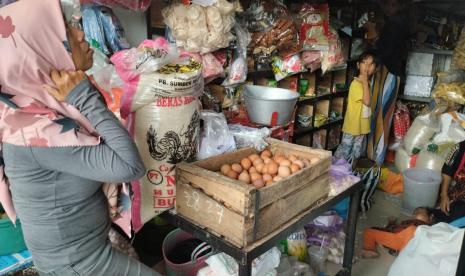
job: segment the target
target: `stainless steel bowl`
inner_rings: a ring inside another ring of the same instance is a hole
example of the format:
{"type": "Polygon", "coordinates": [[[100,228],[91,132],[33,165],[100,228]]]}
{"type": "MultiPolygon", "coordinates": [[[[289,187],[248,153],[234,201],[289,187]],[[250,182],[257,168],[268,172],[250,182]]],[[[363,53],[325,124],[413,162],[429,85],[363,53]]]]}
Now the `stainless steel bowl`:
{"type": "Polygon", "coordinates": [[[273,125],[285,125],[290,121],[297,101],[299,97],[299,93],[286,89],[252,85],[246,85],[244,93],[244,98],[247,111],[250,120],[255,123],[268,126],[273,125]]]}

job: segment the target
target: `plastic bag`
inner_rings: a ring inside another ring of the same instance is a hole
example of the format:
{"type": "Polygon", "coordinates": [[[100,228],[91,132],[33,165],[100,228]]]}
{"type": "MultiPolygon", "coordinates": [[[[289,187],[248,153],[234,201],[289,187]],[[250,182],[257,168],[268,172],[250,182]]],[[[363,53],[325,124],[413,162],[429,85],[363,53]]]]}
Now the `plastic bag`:
{"type": "Polygon", "coordinates": [[[200,115],[200,119],[204,122],[203,132],[201,138],[201,142],[198,157],[201,160],[212,156],[219,155],[223,153],[232,151],[236,149],[234,137],[229,131],[226,119],[223,113],[218,113],[210,111],[202,111],[200,115]]]}
{"type": "Polygon", "coordinates": [[[453,57],[453,66],[460,69],[465,70],[465,27],[462,31],[459,39],[454,50],[453,57]]]}
{"type": "Polygon", "coordinates": [[[296,257],[294,257],[282,256],[279,266],[277,270],[278,275],[283,276],[315,276],[315,275],[309,265],[305,263],[298,261],[296,257]]]}
{"type": "Polygon", "coordinates": [[[463,238],[464,234],[464,230],[453,227],[445,223],[439,223],[432,226],[426,226],[422,225],[417,227],[414,237],[400,253],[398,257],[393,261],[387,276],[409,276],[413,275],[432,276],[446,276],[455,275],[457,268],[463,238]]]}
{"type": "Polygon", "coordinates": [[[328,51],[322,51],[321,66],[323,74],[329,70],[331,70],[337,67],[345,64],[345,61],[342,50],[342,45],[338,33],[334,29],[330,28],[330,31],[328,35],[328,40],[329,46],[328,51]]]}
{"type": "Polygon", "coordinates": [[[99,50],[99,46],[98,44],[97,46],[95,41],[93,41],[90,47],[91,47],[94,52],[93,55],[93,63],[92,67],[88,70],[87,69],[86,74],[90,76],[93,75],[101,70],[102,70],[109,65],[109,60],[107,56],[99,50]]]}
{"type": "Polygon", "coordinates": [[[150,6],[151,2],[151,0],[80,0],[82,4],[94,3],[110,7],[117,7],[134,10],[135,11],[145,11],[150,6]]]}
{"type": "Polygon", "coordinates": [[[229,125],[229,130],[233,135],[238,149],[253,146],[256,150],[260,151],[264,150],[268,145],[264,139],[270,136],[271,132],[269,128],[253,128],[244,126],[237,124],[229,125]]]}
{"type": "Polygon", "coordinates": [[[439,130],[439,122],[435,116],[433,112],[423,116],[419,116],[415,119],[413,123],[407,132],[404,139],[404,146],[406,151],[409,155],[418,153],[422,149],[426,146],[426,145],[431,139],[439,130]]]}
{"type": "Polygon", "coordinates": [[[125,33],[123,28],[120,22],[111,9],[107,7],[99,6],[92,7],[95,9],[97,14],[100,18],[103,28],[106,41],[112,52],[114,53],[118,51],[130,48],[129,44],[125,37],[125,33]]]}
{"type": "Polygon", "coordinates": [[[94,5],[81,5],[82,16],[82,20],[83,30],[84,31],[86,40],[92,45],[100,45],[99,51],[100,50],[106,55],[110,55],[110,50],[107,48],[104,34],[104,30],[103,23],[101,19],[94,8],[94,5]]]}
{"type": "Polygon", "coordinates": [[[289,76],[305,71],[305,69],[300,58],[300,55],[297,54],[286,58],[282,59],[278,56],[274,56],[272,59],[272,66],[273,72],[275,76],[276,81],[279,81],[289,76]]]}
{"type": "Polygon", "coordinates": [[[329,9],[328,4],[304,4],[301,9],[299,14],[301,15],[303,23],[302,23],[300,31],[300,39],[303,43],[303,48],[306,50],[316,50],[329,51],[329,46],[328,37],[330,33],[329,30],[329,9]]]}
{"type": "MultiPolygon", "coordinates": [[[[235,259],[228,255],[224,253],[220,253],[215,255],[211,256],[205,261],[208,265],[208,267],[203,269],[198,272],[197,276],[207,275],[212,276],[235,276],[239,274],[238,269],[238,265],[235,259]]],[[[275,247],[274,247],[269,250],[258,257],[252,261],[252,276],[276,276],[277,274],[274,269],[278,267],[280,263],[281,255],[280,251],[275,247]]]]}
{"type": "Polygon", "coordinates": [[[123,80],[131,80],[141,74],[148,74],[159,70],[164,66],[170,63],[175,63],[179,61],[179,54],[175,46],[175,45],[169,43],[163,38],[157,38],[154,40],[145,40],[136,48],[120,51],[113,55],[111,58],[112,63],[116,66],[120,75],[123,80]]]}
{"type": "Polygon", "coordinates": [[[215,78],[219,77],[224,74],[224,70],[222,65],[218,59],[212,54],[211,53],[207,53],[202,56],[202,74],[205,79],[207,79],[211,80],[215,78]]]}
{"type": "Polygon", "coordinates": [[[234,56],[235,56],[234,60],[230,67],[228,71],[228,75],[222,85],[225,86],[233,86],[245,82],[247,75],[247,47],[250,42],[250,35],[247,30],[242,27],[238,24],[233,27],[236,35],[236,47],[234,56]]]}
{"type": "Polygon", "coordinates": [[[306,239],[307,237],[305,229],[302,228],[302,229],[290,235],[287,239],[287,251],[289,256],[295,256],[300,261],[305,261],[307,258],[307,244],[306,239]]]}
{"type": "Polygon", "coordinates": [[[399,147],[396,152],[395,157],[395,163],[396,167],[401,173],[405,170],[409,168],[411,168],[415,166],[414,162],[416,159],[409,155],[406,150],[402,147],[399,147]]]}
{"type": "Polygon", "coordinates": [[[407,132],[410,126],[410,114],[408,109],[406,105],[399,101],[396,104],[396,109],[394,113],[394,120],[393,122],[395,139],[399,141],[403,139],[407,132]]]}
{"type": "Polygon", "coordinates": [[[429,150],[422,150],[418,155],[415,166],[417,168],[421,168],[430,169],[441,173],[443,165],[445,161],[445,158],[441,156],[436,153],[429,150]]]}

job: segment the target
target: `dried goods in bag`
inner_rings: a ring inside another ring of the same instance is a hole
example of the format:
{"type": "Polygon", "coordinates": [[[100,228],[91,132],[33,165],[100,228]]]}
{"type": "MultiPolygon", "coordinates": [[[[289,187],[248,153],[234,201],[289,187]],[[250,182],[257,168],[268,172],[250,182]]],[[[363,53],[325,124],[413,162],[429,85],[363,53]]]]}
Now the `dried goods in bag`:
{"type": "Polygon", "coordinates": [[[301,9],[299,14],[301,15],[302,21],[300,32],[300,39],[303,43],[303,48],[306,50],[318,50],[327,51],[329,47],[328,37],[330,33],[329,28],[329,8],[327,4],[304,4],[301,9]]]}

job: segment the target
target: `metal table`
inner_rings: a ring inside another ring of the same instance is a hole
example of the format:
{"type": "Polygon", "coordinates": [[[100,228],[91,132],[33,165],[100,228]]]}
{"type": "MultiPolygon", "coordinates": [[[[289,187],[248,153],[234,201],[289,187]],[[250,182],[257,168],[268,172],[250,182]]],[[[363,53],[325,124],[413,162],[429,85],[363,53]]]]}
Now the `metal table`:
{"type": "Polygon", "coordinates": [[[338,272],[335,276],[347,276],[351,275],[352,263],[354,252],[354,245],[356,232],[357,216],[361,193],[363,186],[363,182],[358,182],[343,192],[336,196],[324,199],[317,204],[288,222],[284,225],[265,237],[244,248],[239,248],[222,239],[183,217],[172,210],[162,214],[161,217],[176,226],[198,238],[208,243],[214,248],[229,255],[238,261],[239,267],[239,276],[244,276],[251,275],[251,265],[253,260],[273,247],[277,245],[279,241],[285,239],[290,235],[314,219],[330,209],[336,204],[346,197],[350,196],[350,204],[346,231],[346,236],[343,263],[343,269],[338,272]]]}

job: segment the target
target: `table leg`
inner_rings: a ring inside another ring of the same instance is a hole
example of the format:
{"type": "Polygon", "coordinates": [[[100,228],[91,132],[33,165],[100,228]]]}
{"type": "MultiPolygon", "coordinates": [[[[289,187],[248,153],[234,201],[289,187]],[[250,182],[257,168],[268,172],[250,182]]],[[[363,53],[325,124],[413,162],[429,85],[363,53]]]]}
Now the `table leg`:
{"type": "Polygon", "coordinates": [[[250,276],[251,274],[251,261],[249,261],[247,257],[243,257],[243,260],[240,262],[238,262],[239,266],[239,276],[250,276]]]}
{"type": "Polygon", "coordinates": [[[358,210],[360,203],[361,192],[360,190],[350,195],[350,205],[349,209],[347,229],[346,234],[344,256],[343,263],[343,267],[347,275],[351,275],[351,271],[352,267],[354,252],[354,248],[356,233],[356,229],[358,214],[358,210]]]}

